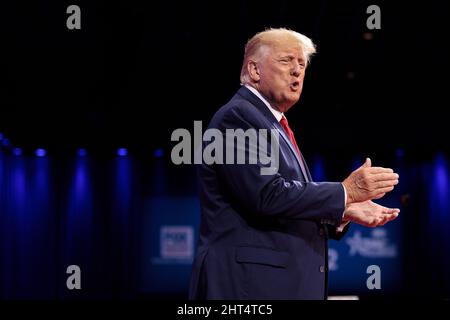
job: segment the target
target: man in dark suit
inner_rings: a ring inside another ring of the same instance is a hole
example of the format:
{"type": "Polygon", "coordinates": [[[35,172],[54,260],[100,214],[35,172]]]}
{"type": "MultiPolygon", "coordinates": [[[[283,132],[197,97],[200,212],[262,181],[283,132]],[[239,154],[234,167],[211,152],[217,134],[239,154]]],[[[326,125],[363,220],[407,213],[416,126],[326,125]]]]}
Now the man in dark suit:
{"type": "MultiPolygon", "coordinates": [[[[261,173],[261,168],[268,165],[259,161],[245,164],[231,161],[227,163],[202,164],[199,169],[201,209],[201,221],[199,247],[193,266],[189,297],[193,299],[325,299],[327,292],[327,238],[340,238],[346,231],[349,221],[373,227],[384,224],[398,216],[399,210],[386,208],[371,202],[392,190],[398,182],[398,176],[390,169],[371,166],[370,159],[343,182],[313,182],[306,163],[297,145],[284,113],[300,99],[306,68],[310,57],[316,50],[310,39],[294,31],[283,29],[271,29],[257,34],[247,42],[241,76],[242,86],[231,100],[215,114],[208,128],[218,130],[224,135],[230,130],[271,130],[280,135],[276,150],[279,157],[277,171],[269,175],[261,173]]],[[[242,146],[234,146],[232,150],[225,148],[225,152],[233,152],[234,158],[240,147],[251,153],[252,147],[248,141],[242,146]]]]}

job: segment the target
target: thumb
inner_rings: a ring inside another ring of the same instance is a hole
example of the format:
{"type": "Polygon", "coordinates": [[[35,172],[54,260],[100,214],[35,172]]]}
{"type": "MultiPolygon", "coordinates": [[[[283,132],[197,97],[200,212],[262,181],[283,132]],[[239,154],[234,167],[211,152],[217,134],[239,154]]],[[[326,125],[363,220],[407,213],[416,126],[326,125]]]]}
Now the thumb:
{"type": "Polygon", "coordinates": [[[370,158],[366,158],[366,160],[365,162],[361,167],[365,168],[363,167],[371,167],[372,163],[371,165],[371,160],[370,158]]]}

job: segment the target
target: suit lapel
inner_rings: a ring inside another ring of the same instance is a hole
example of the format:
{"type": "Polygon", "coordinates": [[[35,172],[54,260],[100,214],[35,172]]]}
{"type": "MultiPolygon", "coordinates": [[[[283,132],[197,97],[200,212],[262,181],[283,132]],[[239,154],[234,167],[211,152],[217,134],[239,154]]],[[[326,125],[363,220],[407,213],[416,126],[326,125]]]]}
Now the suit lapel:
{"type": "MultiPolygon", "coordinates": [[[[306,165],[306,162],[301,159],[291,141],[287,135],[285,131],[281,126],[278,121],[274,118],[275,122],[271,125],[275,126],[279,133],[283,138],[288,145],[291,151],[291,152],[295,157],[303,175],[306,182],[312,181],[311,180],[308,170],[309,171],[306,165]]],[[[301,156],[304,160],[302,153],[301,156]]]]}
{"type": "MultiPolygon", "coordinates": [[[[305,161],[299,158],[295,148],[292,144],[289,138],[284,130],[281,125],[270,111],[268,107],[260,99],[244,86],[239,89],[238,93],[253,104],[265,117],[271,125],[272,128],[277,130],[289,147],[297,162],[301,170],[303,176],[306,182],[312,181],[310,173],[305,161]]],[[[303,155],[301,155],[303,159],[303,155]]]]}

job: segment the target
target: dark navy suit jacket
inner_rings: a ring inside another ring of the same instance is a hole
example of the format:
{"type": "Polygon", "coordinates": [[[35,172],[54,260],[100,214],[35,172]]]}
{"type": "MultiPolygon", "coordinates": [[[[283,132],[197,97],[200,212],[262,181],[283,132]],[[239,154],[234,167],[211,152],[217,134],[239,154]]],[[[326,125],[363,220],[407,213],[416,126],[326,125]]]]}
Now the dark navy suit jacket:
{"type": "Polygon", "coordinates": [[[225,133],[227,129],[277,129],[279,133],[279,168],[277,173],[272,175],[261,175],[262,164],[201,164],[198,171],[200,190],[201,212],[200,238],[196,257],[193,264],[189,295],[190,299],[325,299],[327,289],[327,238],[336,236],[336,226],[340,225],[345,205],[345,195],[342,183],[322,182],[318,183],[312,182],[307,166],[302,170],[299,157],[281,126],[265,104],[243,85],[232,99],[215,114],[209,126],[225,133]]]}

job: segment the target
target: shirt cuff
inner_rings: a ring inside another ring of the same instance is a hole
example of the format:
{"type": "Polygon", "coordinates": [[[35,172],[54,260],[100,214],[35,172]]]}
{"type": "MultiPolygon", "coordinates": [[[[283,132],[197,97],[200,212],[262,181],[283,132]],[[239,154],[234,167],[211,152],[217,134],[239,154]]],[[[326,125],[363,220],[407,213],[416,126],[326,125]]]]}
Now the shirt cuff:
{"type": "MultiPolygon", "coordinates": [[[[347,200],[347,192],[345,187],[343,183],[342,186],[344,190],[344,211],[342,215],[342,218],[344,218],[345,211],[347,200]]],[[[345,221],[347,222],[343,222],[336,228],[336,232],[342,232],[343,230],[350,221],[345,221]]]]}
{"type": "Polygon", "coordinates": [[[349,225],[350,221],[346,221],[346,222],[341,223],[341,225],[336,228],[336,232],[340,233],[340,232],[344,231],[343,230],[347,225],[348,223],[349,225]]]}
{"type": "Polygon", "coordinates": [[[344,217],[346,205],[347,203],[347,192],[345,187],[343,183],[342,185],[344,192],[344,211],[342,215],[342,217],[344,217]]]}

